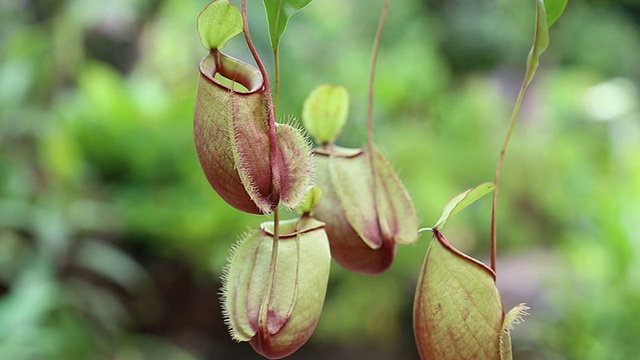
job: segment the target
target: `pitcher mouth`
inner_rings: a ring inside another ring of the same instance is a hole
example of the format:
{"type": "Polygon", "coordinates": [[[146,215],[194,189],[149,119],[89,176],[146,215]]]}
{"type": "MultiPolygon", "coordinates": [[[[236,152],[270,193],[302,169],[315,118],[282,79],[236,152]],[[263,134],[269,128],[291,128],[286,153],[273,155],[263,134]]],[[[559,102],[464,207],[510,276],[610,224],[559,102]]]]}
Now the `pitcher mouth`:
{"type": "Polygon", "coordinates": [[[352,158],[361,155],[366,151],[362,148],[356,149],[348,148],[337,146],[333,144],[327,144],[323,147],[313,149],[314,155],[327,156],[332,156],[346,158],[352,158]]]}
{"type": "Polygon", "coordinates": [[[260,71],[256,68],[242,61],[229,56],[213,48],[208,55],[202,59],[199,65],[199,70],[202,76],[209,82],[230,92],[241,94],[252,94],[264,89],[264,81],[260,71]],[[234,89],[221,82],[214,77],[218,74],[227,79],[243,86],[248,90],[234,89]]]}

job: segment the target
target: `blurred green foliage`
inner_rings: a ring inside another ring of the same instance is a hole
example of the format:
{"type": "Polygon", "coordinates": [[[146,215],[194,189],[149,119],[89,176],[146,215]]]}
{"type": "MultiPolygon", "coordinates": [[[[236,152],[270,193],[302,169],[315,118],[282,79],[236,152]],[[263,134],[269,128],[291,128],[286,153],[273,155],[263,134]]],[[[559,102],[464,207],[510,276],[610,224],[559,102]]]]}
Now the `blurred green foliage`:
{"type": "MultiPolygon", "coordinates": [[[[205,54],[195,32],[195,18],[207,1],[147,0],[98,2],[94,0],[29,0],[0,3],[0,282],[0,359],[258,359],[242,345],[231,344],[219,312],[216,291],[229,247],[244,229],[267,219],[236,212],[217,197],[201,173],[192,142],[192,114],[198,61],[205,54]]],[[[551,32],[551,43],[530,90],[505,163],[499,214],[498,282],[508,308],[520,302],[530,303],[532,315],[512,333],[517,359],[630,359],[640,351],[636,338],[640,331],[640,128],[640,8],[632,1],[572,1],[551,32]]],[[[394,163],[413,198],[424,225],[433,224],[449,197],[491,178],[531,41],[535,3],[507,1],[393,1],[379,61],[376,94],[376,140],[394,163]]],[[[284,118],[300,115],[304,98],[319,83],[346,85],[352,100],[350,119],[338,144],[359,148],[365,141],[367,70],[379,5],[367,1],[317,0],[291,19],[281,44],[282,91],[278,113],[284,118]]],[[[327,301],[315,336],[294,358],[417,359],[410,326],[414,286],[429,240],[424,236],[416,245],[401,247],[391,271],[379,276],[355,275],[334,265],[327,301]]],[[[450,222],[446,235],[454,245],[483,259],[488,253],[489,203],[484,200],[450,222]]],[[[250,19],[255,41],[269,64],[269,40],[262,4],[250,1],[250,19]]],[[[241,36],[228,44],[225,51],[249,61],[241,36]]]]}

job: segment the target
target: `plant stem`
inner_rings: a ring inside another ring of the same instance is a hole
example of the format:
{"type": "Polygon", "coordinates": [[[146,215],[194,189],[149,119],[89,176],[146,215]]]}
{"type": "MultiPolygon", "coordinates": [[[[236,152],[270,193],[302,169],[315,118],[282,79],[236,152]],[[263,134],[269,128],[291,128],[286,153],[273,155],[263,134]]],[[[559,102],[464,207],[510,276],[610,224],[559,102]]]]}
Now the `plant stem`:
{"type": "MultiPolygon", "coordinates": [[[[534,32],[534,38],[533,45],[528,57],[525,75],[513,109],[507,133],[501,149],[496,169],[494,181],[495,187],[492,200],[491,223],[491,268],[496,273],[497,251],[497,206],[501,172],[507,147],[520,111],[523,99],[527,89],[532,80],[538,66],[540,53],[545,50],[548,44],[548,40],[539,40],[542,35],[540,25],[540,21],[536,21],[534,32]]],[[[541,9],[539,2],[536,11],[536,19],[545,15],[540,13],[541,9]]]]}
{"type": "Polygon", "coordinates": [[[367,122],[368,126],[367,131],[368,148],[373,150],[374,124],[373,114],[374,110],[374,88],[376,69],[377,61],[382,34],[386,20],[390,3],[390,0],[385,0],[379,21],[377,31],[375,36],[370,68],[369,77],[368,100],[368,109],[367,122]]]}
{"type": "Polygon", "coordinates": [[[268,132],[270,143],[270,160],[272,180],[272,195],[279,197],[273,201],[279,201],[280,188],[279,187],[280,181],[279,177],[280,173],[278,166],[277,155],[276,151],[277,147],[275,113],[274,104],[271,92],[271,87],[267,70],[259,55],[251,38],[249,30],[248,21],[246,0],[242,0],[241,5],[242,6],[241,10],[243,21],[243,31],[248,46],[251,53],[254,58],[263,78],[265,93],[267,104],[268,127],[268,132]]]}
{"type": "MultiPolygon", "coordinates": [[[[277,159],[276,149],[277,147],[274,104],[272,96],[268,73],[254,45],[249,32],[246,0],[241,0],[242,7],[241,11],[243,19],[243,30],[248,47],[262,75],[265,89],[265,95],[267,102],[267,110],[269,127],[270,149],[270,159],[272,178],[273,193],[279,194],[279,188],[277,188],[280,181],[276,178],[279,174],[277,159]]],[[[272,250],[270,261],[269,277],[261,306],[259,320],[259,328],[263,329],[267,328],[269,305],[275,280],[278,254],[279,234],[279,207],[276,206],[273,213],[274,219],[274,224],[272,250]]],[[[259,336],[257,341],[262,342],[262,337],[259,336]]]]}
{"type": "MultiPolygon", "coordinates": [[[[385,0],[383,5],[374,41],[369,76],[368,101],[367,128],[367,154],[370,165],[373,190],[372,194],[375,212],[378,212],[378,204],[377,197],[379,185],[379,181],[377,173],[374,150],[374,121],[373,117],[374,107],[374,87],[377,61],[381,39],[389,7],[390,0],[385,0]]],[[[378,229],[381,230],[379,220],[378,222],[378,229]]]]}
{"type": "Polygon", "coordinates": [[[279,48],[277,47],[273,49],[273,53],[275,66],[275,84],[274,99],[273,101],[274,113],[276,109],[277,111],[279,101],[280,91],[280,78],[281,74],[280,67],[280,55],[279,48]]]}
{"type": "Polygon", "coordinates": [[[505,139],[502,146],[496,168],[494,181],[495,187],[492,199],[491,224],[491,269],[496,272],[497,254],[497,205],[501,174],[502,169],[507,148],[515,126],[521,107],[524,96],[530,82],[534,69],[528,65],[525,77],[518,94],[511,117],[505,139]]]}

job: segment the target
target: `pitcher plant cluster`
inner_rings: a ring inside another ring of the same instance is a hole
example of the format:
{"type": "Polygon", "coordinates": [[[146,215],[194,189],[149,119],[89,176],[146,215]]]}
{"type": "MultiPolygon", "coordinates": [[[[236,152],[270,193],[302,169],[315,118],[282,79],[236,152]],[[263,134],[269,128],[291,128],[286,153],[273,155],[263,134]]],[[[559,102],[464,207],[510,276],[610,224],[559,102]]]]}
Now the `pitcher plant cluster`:
{"type": "Polygon", "coordinates": [[[250,343],[256,352],[270,359],[283,358],[293,353],[311,337],[321,314],[329,277],[331,258],[350,271],[377,275],[388,269],[393,262],[398,245],[416,242],[421,233],[430,232],[432,237],[420,274],[415,294],[413,320],[416,343],[422,359],[512,359],[509,329],[526,313],[527,307],[522,304],[505,313],[496,284],[496,210],[503,159],[526,90],[537,68],[540,56],[548,46],[548,30],[564,10],[567,0],[535,0],[536,18],[533,45],[527,61],[525,75],[499,156],[494,179],[454,196],[433,226],[422,228],[411,199],[401,180],[374,141],[373,101],[377,54],[390,1],[384,0],[379,24],[375,34],[369,81],[367,140],[360,149],[342,147],[335,143],[348,117],[349,97],[344,86],[320,85],[313,90],[302,106],[302,122],[306,130],[276,120],[280,81],[279,45],[290,17],[312,0],[264,0],[275,67],[275,87],[271,84],[266,68],[250,37],[246,0],[239,7],[226,0],[213,0],[197,16],[197,28],[202,44],[209,53],[200,62],[194,117],[194,139],[199,160],[207,180],[223,200],[238,210],[251,214],[270,215],[272,219],[246,231],[233,248],[223,276],[222,298],[224,315],[233,339],[250,343]],[[445,237],[442,231],[451,216],[491,192],[493,196],[491,223],[491,262],[489,266],[457,250],[445,237]],[[228,40],[242,32],[257,68],[222,52],[228,40]],[[281,220],[281,207],[298,210],[298,218],[281,220]]]}

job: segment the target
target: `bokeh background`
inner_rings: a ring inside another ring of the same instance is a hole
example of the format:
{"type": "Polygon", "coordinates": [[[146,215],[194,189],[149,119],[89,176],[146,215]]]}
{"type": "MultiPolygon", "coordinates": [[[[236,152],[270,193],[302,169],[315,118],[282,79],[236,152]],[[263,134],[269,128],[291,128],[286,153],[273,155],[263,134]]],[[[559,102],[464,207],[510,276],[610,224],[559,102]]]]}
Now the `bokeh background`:
{"type": "MultiPolygon", "coordinates": [[[[260,359],[248,345],[230,341],[218,304],[219,278],[230,247],[243,230],[268,219],[235,211],[214,194],[200,170],[192,140],[192,118],[198,60],[205,55],[195,32],[195,19],[205,0],[13,0],[0,2],[0,359],[260,359]]],[[[526,301],[532,314],[513,331],[516,359],[632,359],[640,352],[640,5],[636,1],[572,1],[551,32],[551,44],[529,92],[506,159],[499,212],[498,282],[507,308],[526,301]]],[[[535,2],[506,0],[393,0],[381,48],[376,89],[376,141],[393,162],[411,194],[424,227],[433,223],[449,197],[491,178],[532,40],[535,2]]],[[[429,238],[423,235],[415,245],[399,247],[397,259],[389,272],[374,277],[350,273],[334,264],[323,314],[313,339],[290,359],[417,359],[411,324],[413,293],[429,238]]],[[[367,73],[374,30],[382,1],[316,0],[291,20],[282,44],[282,91],[279,115],[299,117],[304,98],[317,84],[328,83],[346,85],[352,98],[349,122],[339,144],[359,148],[365,141],[367,73]]],[[[488,256],[490,205],[488,197],[450,221],[446,234],[456,247],[486,261],[488,256]]],[[[249,2],[252,33],[267,64],[272,66],[263,7],[258,0],[249,2]]],[[[243,39],[237,36],[225,49],[229,54],[250,61],[243,39]]]]}

